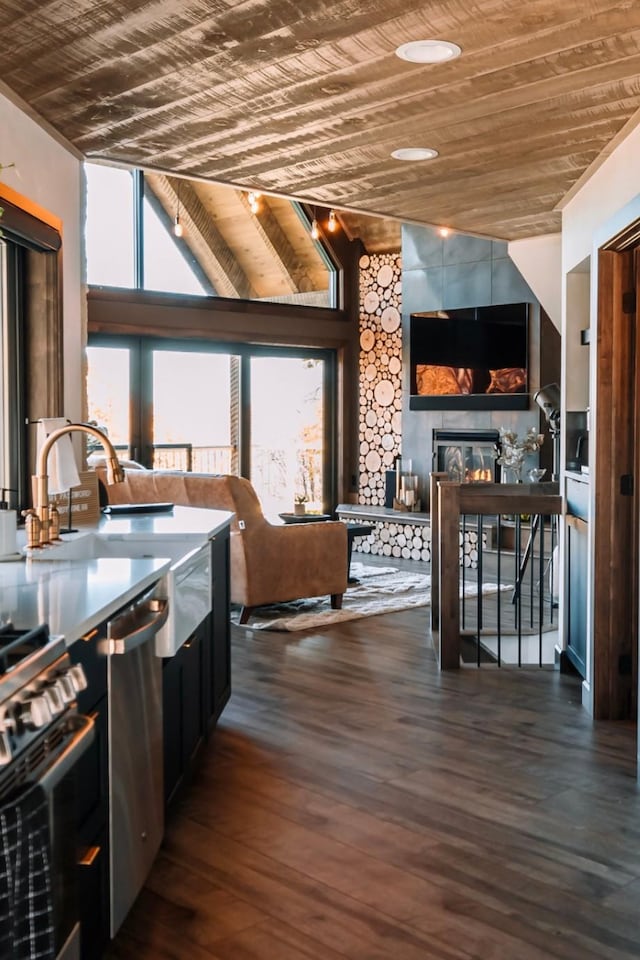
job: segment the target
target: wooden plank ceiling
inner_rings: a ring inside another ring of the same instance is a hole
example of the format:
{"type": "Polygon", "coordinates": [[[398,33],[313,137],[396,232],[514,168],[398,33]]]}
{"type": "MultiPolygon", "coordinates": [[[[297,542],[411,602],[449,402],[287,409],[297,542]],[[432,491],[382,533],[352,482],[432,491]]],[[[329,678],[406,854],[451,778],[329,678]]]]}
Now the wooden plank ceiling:
{"type": "MultiPolygon", "coordinates": [[[[510,239],[559,230],[558,203],[640,107],[640,4],[635,0],[339,0],[45,0],[0,0],[0,32],[3,38],[1,81],[87,157],[143,167],[149,170],[256,189],[345,210],[344,224],[350,234],[381,247],[384,229],[367,215],[450,227],[457,230],[510,239]],[[464,50],[460,58],[437,66],[402,62],[393,51],[404,42],[432,38],[452,40],[464,50]],[[405,163],[390,158],[392,149],[425,145],[439,151],[436,160],[405,163]]],[[[2,136],[3,163],[11,160],[10,143],[2,136]]]]}

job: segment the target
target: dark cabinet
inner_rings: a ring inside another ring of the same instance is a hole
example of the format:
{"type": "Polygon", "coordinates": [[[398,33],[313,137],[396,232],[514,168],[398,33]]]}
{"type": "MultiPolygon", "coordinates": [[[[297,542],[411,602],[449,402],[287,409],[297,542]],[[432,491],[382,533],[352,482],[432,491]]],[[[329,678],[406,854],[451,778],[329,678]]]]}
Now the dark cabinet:
{"type": "Polygon", "coordinates": [[[187,780],[193,768],[193,762],[203,741],[208,737],[230,696],[231,679],[229,556],[229,529],[227,528],[211,541],[212,559],[212,610],[174,657],[163,662],[164,778],[166,806],[170,805],[180,788],[187,780]]]}
{"type": "Polygon", "coordinates": [[[567,604],[567,643],[566,652],[570,661],[583,678],[586,676],[587,606],[588,562],[588,524],[581,517],[567,516],[566,520],[567,604]]]}
{"type": "Polygon", "coordinates": [[[80,713],[93,717],[95,734],[93,742],[77,763],[76,815],[78,904],[81,929],[81,960],[99,960],[109,940],[110,903],[109,890],[108,723],[107,658],[99,649],[99,643],[106,635],[106,627],[100,627],[72,645],[69,651],[72,661],[82,664],[88,683],[87,689],[78,694],[78,706],[80,713]]]}
{"type": "Polygon", "coordinates": [[[209,727],[213,726],[219,717],[230,697],[231,691],[231,652],[229,571],[230,567],[230,537],[228,527],[212,541],[212,553],[213,599],[211,641],[209,648],[210,656],[206,676],[207,695],[206,708],[209,727]]]}
{"type": "Polygon", "coordinates": [[[203,702],[203,657],[210,631],[210,619],[208,616],[174,656],[163,661],[163,718],[164,740],[164,794],[166,805],[171,802],[204,738],[205,730],[203,702]]]}

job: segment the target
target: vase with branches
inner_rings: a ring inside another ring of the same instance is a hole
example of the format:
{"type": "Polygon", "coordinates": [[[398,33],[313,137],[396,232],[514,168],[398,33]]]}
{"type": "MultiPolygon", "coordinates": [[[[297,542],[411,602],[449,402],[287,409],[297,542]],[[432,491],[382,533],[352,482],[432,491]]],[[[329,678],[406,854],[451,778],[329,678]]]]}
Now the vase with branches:
{"type": "Polygon", "coordinates": [[[544,435],[538,432],[535,427],[530,427],[522,439],[518,435],[515,431],[500,427],[500,446],[495,446],[495,459],[505,470],[509,471],[515,482],[522,482],[522,470],[527,454],[538,452],[544,440],[544,435]]]}

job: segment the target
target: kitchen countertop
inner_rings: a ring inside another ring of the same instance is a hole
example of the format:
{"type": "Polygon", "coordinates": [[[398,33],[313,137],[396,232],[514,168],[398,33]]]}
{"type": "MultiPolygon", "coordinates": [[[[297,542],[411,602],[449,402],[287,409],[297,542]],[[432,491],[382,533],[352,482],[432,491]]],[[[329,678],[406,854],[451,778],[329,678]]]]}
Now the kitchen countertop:
{"type": "MultiPolygon", "coordinates": [[[[154,584],[171,567],[171,558],[147,557],[134,559],[115,557],[80,560],[54,559],[56,547],[46,549],[53,559],[26,559],[0,563],[0,623],[10,620],[17,628],[32,627],[46,621],[52,633],[63,634],[68,645],[154,584]]],[[[81,527],[77,534],[64,535],[63,540],[67,541],[98,534],[101,538],[135,540],[146,540],[157,537],[167,541],[186,541],[189,547],[194,547],[216,535],[229,523],[233,515],[229,512],[176,506],[171,513],[121,515],[116,518],[103,517],[96,527],[81,527]]],[[[24,544],[24,532],[20,531],[19,540],[24,544]]]]}

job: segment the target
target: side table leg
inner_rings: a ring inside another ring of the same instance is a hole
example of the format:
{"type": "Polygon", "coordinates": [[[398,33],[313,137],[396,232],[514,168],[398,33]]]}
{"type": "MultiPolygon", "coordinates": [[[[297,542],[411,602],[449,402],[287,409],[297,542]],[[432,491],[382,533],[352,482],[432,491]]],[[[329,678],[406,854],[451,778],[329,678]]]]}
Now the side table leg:
{"type": "Polygon", "coordinates": [[[352,577],[350,572],[352,555],[353,543],[354,538],[353,531],[349,530],[347,531],[348,539],[347,570],[348,572],[348,585],[354,585],[360,582],[357,577],[352,577]]]}

